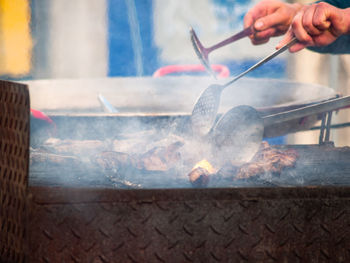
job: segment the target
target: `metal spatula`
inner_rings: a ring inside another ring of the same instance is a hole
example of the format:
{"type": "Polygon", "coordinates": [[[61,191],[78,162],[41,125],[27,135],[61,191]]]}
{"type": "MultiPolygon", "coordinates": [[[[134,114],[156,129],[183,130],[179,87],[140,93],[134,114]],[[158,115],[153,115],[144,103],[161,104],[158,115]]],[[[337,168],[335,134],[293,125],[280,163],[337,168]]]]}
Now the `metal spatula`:
{"type": "Polygon", "coordinates": [[[294,38],[289,42],[285,45],[268,56],[261,60],[251,67],[237,76],[233,79],[227,83],[223,85],[214,84],[205,89],[195,104],[191,115],[192,129],[194,135],[198,135],[203,136],[209,132],[213,125],[218,111],[220,100],[221,94],[224,89],[248,73],[264,64],[283,52],[296,43],[298,39],[294,38]]]}
{"type": "Polygon", "coordinates": [[[210,65],[208,55],[209,57],[209,53],[215,50],[231,43],[238,40],[248,36],[254,33],[254,30],[250,27],[245,29],[226,39],[210,47],[206,48],[203,46],[193,28],[191,26],[190,31],[191,41],[194,49],[198,57],[203,65],[207,70],[209,73],[215,77],[215,74],[212,69],[210,65]]]}

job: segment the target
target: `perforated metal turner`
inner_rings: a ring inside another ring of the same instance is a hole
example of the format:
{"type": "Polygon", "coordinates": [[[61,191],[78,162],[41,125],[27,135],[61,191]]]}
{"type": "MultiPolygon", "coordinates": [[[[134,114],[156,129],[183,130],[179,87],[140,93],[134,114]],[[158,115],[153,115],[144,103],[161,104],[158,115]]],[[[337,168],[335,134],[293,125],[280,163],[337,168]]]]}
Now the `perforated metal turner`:
{"type": "Polygon", "coordinates": [[[283,52],[296,43],[298,39],[293,38],[290,42],[258,62],[247,70],[243,72],[227,83],[223,85],[214,84],[205,89],[195,104],[192,113],[191,117],[192,127],[192,131],[194,135],[204,136],[209,132],[213,125],[218,111],[220,100],[221,94],[224,89],[248,73],[264,64],[283,52]]]}
{"type": "Polygon", "coordinates": [[[209,57],[209,53],[217,49],[234,42],[238,40],[248,36],[254,33],[254,30],[250,27],[245,29],[226,39],[210,47],[206,48],[203,46],[193,28],[191,26],[190,31],[191,41],[194,49],[198,57],[203,65],[209,73],[215,77],[215,74],[210,65],[208,55],[209,57]]]}

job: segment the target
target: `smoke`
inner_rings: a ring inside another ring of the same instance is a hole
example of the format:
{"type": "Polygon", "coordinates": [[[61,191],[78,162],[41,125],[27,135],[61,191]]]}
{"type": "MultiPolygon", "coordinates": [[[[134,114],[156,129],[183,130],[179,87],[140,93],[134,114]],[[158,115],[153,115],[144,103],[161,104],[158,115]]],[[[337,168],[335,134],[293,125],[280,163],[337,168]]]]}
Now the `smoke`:
{"type": "MultiPolygon", "coordinates": [[[[143,181],[147,181],[142,187],[190,187],[187,176],[193,166],[203,159],[208,159],[218,170],[223,163],[215,162],[220,153],[212,149],[212,143],[208,138],[200,139],[191,135],[190,122],[190,113],[196,98],[204,88],[208,86],[208,78],[197,78],[131,79],[117,79],[85,81],[69,80],[53,82],[47,81],[40,86],[35,81],[29,83],[31,95],[39,96],[32,100],[42,107],[35,107],[45,112],[45,108],[49,108],[51,112],[50,116],[57,126],[57,132],[54,136],[56,141],[51,139],[52,136],[38,126],[40,133],[32,132],[32,142],[36,141],[35,150],[47,154],[51,154],[54,159],[55,155],[67,155],[71,157],[64,160],[64,170],[56,163],[54,168],[31,165],[31,183],[38,183],[44,176],[49,185],[54,183],[68,185],[74,181],[75,185],[84,186],[111,185],[111,180],[104,175],[102,170],[92,161],[98,153],[109,151],[127,153],[133,161],[154,148],[164,148],[178,141],[183,142],[182,146],[177,149],[181,155],[181,161],[166,171],[148,171],[135,165],[132,170],[127,170],[124,179],[127,186],[129,182],[139,184],[143,181]],[[87,106],[91,103],[100,107],[97,94],[104,94],[111,104],[121,112],[114,114],[104,114],[100,108],[100,113],[88,112],[87,106]],[[66,109],[64,115],[60,110],[69,104],[77,109],[82,105],[80,112],[72,113],[66,109]],[[78,89],[85,99],[79,101],[78,89]],[[45,96],[55,98],[53,102],[47,101],[45,96]],[[52,103],[59,112],[55,114],[54,108],[50,108],[52,103]],[[68,151],[59,153],[64,147],[68,151]],[[40,91],[45,91],[43,98],[40,91]]],[[[242,79],[232,87],[228,87],[224,92],[219,110],[224,113],[229,108],[242,104],[246,104],[256,107],[272,107],[276,111],[305,102],[328,97],[334,95],[329,89],[319,86],[294,83],[277,80],[251,79],[242,79]]],[[[154,153],[149,153],[151,159],[154,153]]]]}

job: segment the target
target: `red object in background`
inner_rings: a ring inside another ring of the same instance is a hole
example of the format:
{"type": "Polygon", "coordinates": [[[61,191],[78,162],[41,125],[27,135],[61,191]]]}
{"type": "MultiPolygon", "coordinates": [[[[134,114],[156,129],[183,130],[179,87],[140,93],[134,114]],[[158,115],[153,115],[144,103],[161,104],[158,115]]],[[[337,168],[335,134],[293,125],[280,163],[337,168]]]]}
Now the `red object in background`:
{"type": "Polygon", "coordinates": [[[35,118],[36,119],[41,120],[48,124],[50,128],[47,131],[48,135],[52,135],[56,134],[56,125],[52,119],[42,112],[34,109],[30,109],[31,113],[31,116],[35,118]]]}
{"type": "Polygon", "coordinates": [[[43,120],[47,122],[48,123],[52,124],[54,123],[53,120],[43,113],[37,110],[31,109],[31,115],[35,118],[43,120]]]}
{"type": "MultiPolygon", "coordinates": [[[[174,73],[195,72],[205,72],[206,70],[204,66],[200,64],[190,64],[186,65],[173,65],[165,66],[160,68],[156,71],[154,72],[153,77],[160,77],[174,73]]],[[[229,69],[225,65],[214,64],[210,66],[212,67],[213,71],[218,73],[218,77],[223,78],[229,77],[230,73],[229,69]]]]}

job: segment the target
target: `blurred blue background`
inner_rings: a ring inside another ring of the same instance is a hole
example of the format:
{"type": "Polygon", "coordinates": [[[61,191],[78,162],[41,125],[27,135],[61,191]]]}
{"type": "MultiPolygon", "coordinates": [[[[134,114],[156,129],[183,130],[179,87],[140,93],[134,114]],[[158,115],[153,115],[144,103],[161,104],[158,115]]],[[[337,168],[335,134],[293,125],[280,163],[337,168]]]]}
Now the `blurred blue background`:
{"type": "MultiPolygon", "coordinates": [[[[108,76],[134,76],[151,75],[160,67],[167,65],[167,61],[163,61],[158,55],[162,47],[157,46],[154,40],[154,18],[155,14],[152,0],[135,1],[113,0],[108,0],[108,46],[109,50],[108,65],[108,76]],[[120,10],[126,10],[122,13],[120,10]]],[[[225,33],[230,32],[236,32],[231,29],[238,25],[242,26],[243,17],[247,10],[252,5],[252,1],[246,0],[212,0],[213,7],[213,12],[217,20],[220,25],[218,30],[225,33]]],[[[259,69],[251,73],[249,77],[264,77],[281,78],[285,77],[286,67],[286,60],[277,58],[259,69]]],[[[248,59],[239,59],[229,59],[219,63],[229,67],[232,76],[238,74],[258,61],[249,57],[248,59]]],[[[171,21],[169,21],[169,28],[171,25],[171,21]]]]}

